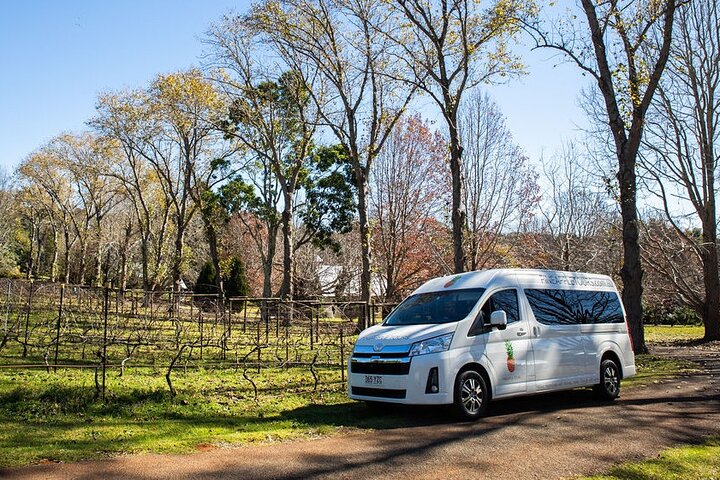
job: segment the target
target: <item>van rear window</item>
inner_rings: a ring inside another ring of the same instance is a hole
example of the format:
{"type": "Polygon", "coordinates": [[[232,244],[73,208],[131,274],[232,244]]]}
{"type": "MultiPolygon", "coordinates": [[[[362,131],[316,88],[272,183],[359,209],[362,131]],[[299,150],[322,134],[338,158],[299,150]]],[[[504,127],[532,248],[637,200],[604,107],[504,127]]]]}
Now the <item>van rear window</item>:
{"type": "Polygon", "coordinates": [[[436,324],[449,323],[465,319],[478,301],[486,289],[480,288],[478,289],[469,289],[422,293],[409,297],[399,305],[385,320],[384,325],[403,325],[436,324]]]}
{"type": "Polygon", "coordinates": [[[616,292],[549,289],[526,289],[525,293],[534,315],[538,322],[548,325],[566,324],[624,323],[624,318],[620,302],[616,292]]]}

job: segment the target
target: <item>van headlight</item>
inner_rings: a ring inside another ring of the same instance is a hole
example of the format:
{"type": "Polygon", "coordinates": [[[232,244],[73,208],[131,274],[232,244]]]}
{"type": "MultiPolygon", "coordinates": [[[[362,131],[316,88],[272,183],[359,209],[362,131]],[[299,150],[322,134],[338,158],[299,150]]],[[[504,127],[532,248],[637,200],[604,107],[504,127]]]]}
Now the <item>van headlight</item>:
{"type": "Polygon", "coordinates": [[[453,333],[448,334],[428,339],[412,344],[409,352],[409,356],[421,355],[447,351],[449,348],[453,337],[453,333]]]}

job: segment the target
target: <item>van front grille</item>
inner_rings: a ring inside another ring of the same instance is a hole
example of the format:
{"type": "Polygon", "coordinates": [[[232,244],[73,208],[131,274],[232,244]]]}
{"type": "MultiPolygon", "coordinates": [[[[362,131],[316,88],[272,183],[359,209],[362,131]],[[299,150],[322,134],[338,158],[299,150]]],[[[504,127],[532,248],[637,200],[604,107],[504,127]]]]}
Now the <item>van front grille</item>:
{"type": "Polygon", "coordinates": [[[353,361],[351,364],[351,373],[386,375],[408,375],[410,368],[410,362],[357,362],[353,361]]]}
{"type": "Polygon", "coordinates": [[[354,357],[361,358],[370,358],[374,357],[381,358],[403,358],[408,356],[408,352],[389,352],[385,353],[381,352],[378,353],[374,352],[356,352],[352,353],[354,357]]]}

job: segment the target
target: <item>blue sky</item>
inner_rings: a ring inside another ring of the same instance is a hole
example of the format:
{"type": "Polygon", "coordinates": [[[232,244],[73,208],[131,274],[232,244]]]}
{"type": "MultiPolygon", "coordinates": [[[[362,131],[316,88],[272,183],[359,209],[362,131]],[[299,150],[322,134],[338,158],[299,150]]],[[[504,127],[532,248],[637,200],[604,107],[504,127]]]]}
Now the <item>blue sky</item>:
{"type": "MultiPolygon", "coordinates": [[[[32,151],[60,132],[81,130],[92,115],[97,94],[103,91],[145,86],[156,74],[197,66],[203,49],[200,39],[210,24],[232,9],[245,10],[249,1],[214,0],[203,2],[184,0],[150,0],[98,1],[80,0],[50,1],[28,0],[23,2],[4,2],[0,23],[0,168],[10,170],[32,151]]],[[[577,69],[568,64],[552,67],[559,62],[548,52],[532,52],[522,47],[525,62],[529,69],[529,75],[504,85],[485,87],[500,106],[517,141],[535,162],[542,151],[552,153],[563,140],[576,135],[576,125],[584,123],[584,115],[577,105],[577,98],[584,80],[577,69]]]]}

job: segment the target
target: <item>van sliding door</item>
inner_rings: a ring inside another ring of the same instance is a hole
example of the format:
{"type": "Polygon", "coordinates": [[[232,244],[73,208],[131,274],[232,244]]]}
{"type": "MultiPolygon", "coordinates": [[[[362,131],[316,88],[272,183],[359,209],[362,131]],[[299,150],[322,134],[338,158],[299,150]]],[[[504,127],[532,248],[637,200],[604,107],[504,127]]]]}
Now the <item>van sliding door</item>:
{"type": "Polygon", "coordinates": [[[524,292],[532,313],[530,324],[535,364],[535,379],[537,391],[568,388],[586,383],[589,363],[586,352],[586,339],[575,314],[576,307],[572,291],[556,289],[526,289],[524,292]]]}

